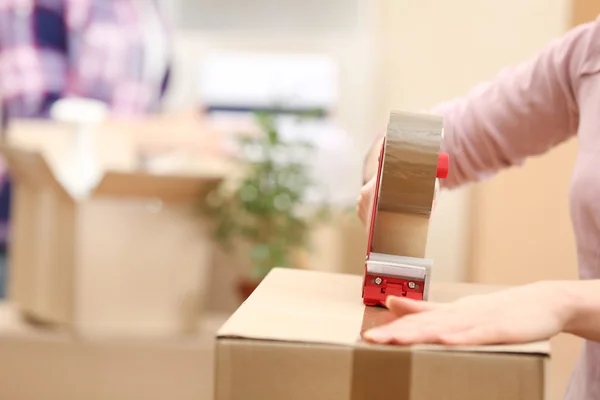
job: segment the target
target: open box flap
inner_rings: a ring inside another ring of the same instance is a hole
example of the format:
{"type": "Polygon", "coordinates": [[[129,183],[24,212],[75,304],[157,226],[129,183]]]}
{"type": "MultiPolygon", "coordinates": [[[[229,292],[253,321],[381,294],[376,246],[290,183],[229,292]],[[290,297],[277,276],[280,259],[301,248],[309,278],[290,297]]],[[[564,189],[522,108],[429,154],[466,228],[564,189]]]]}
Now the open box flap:
{"type": "Polygon", "coordinates": [[[4,157],[8,165],[9,170],[14,179],[28,184],[43,187],[49,187],[62,197],[72,200],[73,199],[57,179],[43,155],[39,151],[31,150],[26,150],[4,144],[0,146],[0,152],[4,157]]]}
{"type": "Polygon", "coordinates": [[[210,185],[217,183],[223,179],[223,175],[160,175],[141,172],[124,172],[110,171],[105,173],[100,182],[93,191],[92,196],[116,196],[146,198],[159,198],[166,201],[173,200],[181,200],[195,198],[210,185]]]}
{"type": "MultiPolygon", "coordinates": [[[[386,309],[363,306],[361,298],[362,276],[290,269],[273,269],[255,291],[222,327],[218,333],[218,338],[236,338],[273,341],[356,346],[371,346],[360,341],[360,331],[390,321],[393,317],[386,309]]],[[[549,355],[550,351],[549,343],[545,341],[520,345],[482,346],[471,347],[415,346],[410,350],[454,351],[534,354],[549,355]]],[[[432,283],[430,291],[432,301],[451,301],[467,295],[486,293],[503,287],[493,286],[469,284],[432,283]]],[[[394,347],[394,350],[406,350],[406,348],[394,347]]]]}

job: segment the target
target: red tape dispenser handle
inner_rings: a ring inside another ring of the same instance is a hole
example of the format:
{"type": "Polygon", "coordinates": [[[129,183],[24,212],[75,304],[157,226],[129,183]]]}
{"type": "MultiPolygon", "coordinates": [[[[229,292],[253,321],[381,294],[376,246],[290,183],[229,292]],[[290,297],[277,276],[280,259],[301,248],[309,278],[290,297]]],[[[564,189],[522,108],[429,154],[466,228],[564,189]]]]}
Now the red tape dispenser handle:
{"type": "Polygon", "coordinates": [[[379,194],[384,155],[385,145],[385,139],[384,137],[381,147],[380,154],[378,160],[378,167],[376,180],[373,197],[373,202],[371,212],[370,224],[368,240],[367,253],[367,260],[369,256],[371,251],[377,211],[379,194]]]}
{"type": "Polygon", "coordinates": [[[439,179],[446,179],[448,175],[449,171],[449,157],[448,153],[439,153],[437,166],[436,177],[439,179]]]}

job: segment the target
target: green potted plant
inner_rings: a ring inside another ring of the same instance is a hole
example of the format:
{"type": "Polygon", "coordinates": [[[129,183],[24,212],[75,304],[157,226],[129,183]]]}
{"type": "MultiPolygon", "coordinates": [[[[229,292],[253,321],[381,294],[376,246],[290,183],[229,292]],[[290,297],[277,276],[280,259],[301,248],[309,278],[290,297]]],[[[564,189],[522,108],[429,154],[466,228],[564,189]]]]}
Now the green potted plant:
{"type": "Polygon", "coordinates": [[[311,176],[309,165],[314,148],[308,140],[285,140],[277,128],[273,114],[260,113],[255,115],[259,134],[237,135],[237,141],[241,149],[242,175],[232,181],[225,181],[210,190],[204,204],[204,211],[214,223],[213,237],[223,249],[229,252],[244,250],[252,266],[251,275],[242,277],[238,285],[240,296],[245,300],[273,267],[294,267],[293,258],[297,251],[309,249],[309,235],[314,226],[328,219],[329,209],[326,204],[306,205],[307,191],[316,189],[316,185],[311,176]]]}

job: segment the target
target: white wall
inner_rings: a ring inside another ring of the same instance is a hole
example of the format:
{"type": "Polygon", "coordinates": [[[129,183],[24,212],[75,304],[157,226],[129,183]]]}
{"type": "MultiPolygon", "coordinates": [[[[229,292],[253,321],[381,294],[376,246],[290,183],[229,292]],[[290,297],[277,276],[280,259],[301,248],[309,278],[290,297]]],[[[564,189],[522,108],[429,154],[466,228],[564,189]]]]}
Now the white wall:
{"type": "Polygon", "coordinates": [[[328,54],[340,63],[340,102],[336,114],[343,127],[359,140],[362,147],[366,132],[372,129],[375,106],[373,78],[375,74],[375,45],[373,35],[379,23],[373,0],[337,0],[329,2],[290,0],[281,1],[267,0],[252,3],[252,12],[247,12],[247,0],[229,0],[225,3],[206,0],[195,1],[187,0],[176,0],[181,5],[174,12],[176,20],[182,21],[175,37],[176,53],[178,61],[174,85],[176,89],[169,97],[168,107],[173,108],[184,106],[195,100],[194,89],[198,86],[193,82],[197,75],[196,68],[203,55],[212,50],[228,49],[249,51],[312,52],[328,54]],[[180,15],[186,13],[204,16],[195,24],[180,15]],[[292,18],[288,24],[281,23],[292,18]],[[207,15],[216,21],[209,21],[207,15]]]}
{"type": "MultiPolygon", "coordinates": [[[[211,49],[237,49],[265,51],[312,51],[332,54],[341,64],[341,101],[337,112],[340,122],[354,138],[358,147],[364,148],[370,143],[372,136],[385,129],[389,109],[418,110],[463,93],[482,80],[491,78],[505,65],[521,61],[533,54],[552,38],[564,32],[568,21],[569,0],[360,0],[330,3],[326,11],[331,23],[324,26],[320,17],[311,22],[313,13],[299,12],[304,9],[302,1],[287,0],[285,6],[277,7],[265,0],[260,15],[267,21],[293,15],[296,7],[298,18],[293,29],[286,29],[280,24],[267,25],[249,22],[236,26],[241,8],[234,7],[234,0],[229,0],[227,13],[213,1],[181,1],[189,6],[195,3],[196,11],[210,16],[213,11],[223,23],[209,25],[205,17],[193,26],[194,20],[187,19],[183,28],[177,32],[176,41],[178,63],[174,83],[176,89],[169,98],[169,108],[188,107],[196,98],[196,66],[199,59],[211,49]]],[[[428,253],[436,260],[436,279],[454,281],[464,279],[469,231],[469,188],[443,193],[433,216],[428,253]]],[[[180,9],[175,12],[179,15],[191,9],[180,9]]]]}
{"type": "MultiPolygon", "coordinates": [[[[429,107],[436,103],[462,94],[478,82],[492,78],[503,66],[521,61],[532,55],[552,38],[562,34],[568,25],[569,0],[418,0],[382,0],[382,25],[385,54],[382,74],[385,78],[382,90],[383,105],[380,110],[396,109],[417,110],[429,107]]],[[[432,220],[428,252],[436,261],[435,278],[441,280],[461,280],[465,275],[469,228],[469,188],[448,192],[443,192],[432,220]]]]}

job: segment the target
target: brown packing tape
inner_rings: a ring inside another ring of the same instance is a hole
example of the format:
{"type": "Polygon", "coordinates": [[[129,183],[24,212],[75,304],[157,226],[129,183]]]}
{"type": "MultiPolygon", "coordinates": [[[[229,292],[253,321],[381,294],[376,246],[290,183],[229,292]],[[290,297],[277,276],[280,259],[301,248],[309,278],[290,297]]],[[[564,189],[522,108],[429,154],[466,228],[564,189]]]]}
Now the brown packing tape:
{"type": "MultiPolygon", "coordinates": [[[[387,346],[368,345],[364,343],[358,343],[353,350],[353,356],[351,382],[351,395],[350,400],[389,400],[393,392],[393,400],[411,400],[411,386],[413,365],[413,352],[408,349],[396,347],[392,350],[387,346]]],[[[365,307],[360,335],[367,330],[386,323],[395,318],[388,310],[381,308],[365,307]]]]}
{"type": "Polygon", "coordinates": [[[370,249],[375,253],[421,258],[425,257],[428,228],[434,197],[438,158],[442,138],[443,124],[442,118],[436,116],[392,111],[386,134],[381,163],[376,213],[370,249]]]}
{"type": "Polygon", "coordinates": [[[386,134],[384,155],[378,209],[384,211],[406,214],[430,216],[431,212],[435,187],[438,158],[442,137],[443,121],[441,117],[422,114],[416,114],[400,112],[392,112],[386,134]]]}
{"type": "Polygon", "coordinates": [[[406,256],[404,257],[425,258],[426,254],[426,248],[429,224],[429,218],[421,215],[402,214],[380,211],[378,214],[373,246],[373,252],[377,253],[406,256]]]}
{"type": "Polygon", "coordinates": [[[367,346],[359,345],[354,349],[351,384],[351,395],[350,400],[388,400],[392,398],[396,400],[411,400],[412,365],[413,353],[409,350],[399,350],[391,351],[378,346],[367,346]]]}
{"type": "Polygon", "coordinates": [[[365,307],[362,320],[360,334],[362,335],[365,331],[385,324],[392,321],[396,318],[395,315],[388,310],[382,307],[365,307]]]}

